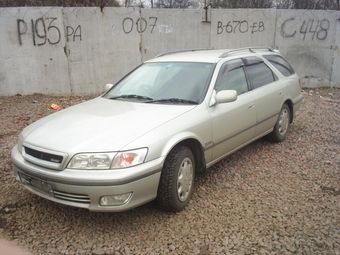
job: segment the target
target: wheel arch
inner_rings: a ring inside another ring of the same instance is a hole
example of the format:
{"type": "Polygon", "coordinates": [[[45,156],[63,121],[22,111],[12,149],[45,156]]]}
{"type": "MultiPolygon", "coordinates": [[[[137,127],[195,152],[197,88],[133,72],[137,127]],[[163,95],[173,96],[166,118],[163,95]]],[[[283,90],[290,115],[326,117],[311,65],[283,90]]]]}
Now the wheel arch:
{"type": "Polygon", "coordinates": [[[168,156],[171,151],[178,146],[187,146],[192,152],[194,157],[195,163],[195,171],[200,173],[204,173],[206,169],[206,165],[205,156],[203,148],[201,144],[197,139],[193,138],[186,138],[184,139],[179,141],[173,144],[166,154],[168,156]]]}
{"type": "Polygon", "coordinates": [[[290,115],[290,123],[292,123],[294,118],[293,104],[292,100],[288,99],[283,103],[285,104],[289,107],[290,115]]]}
{"type": "Polygon", "coordinates": [[[204,151],[200,143],[195,139],[191,138],[182,141],[176,145],[183,145],[189,147],[192,152],[194,156],[195,162],[195,171],[201,173],[205,172],[206,168],[204,151]]]}

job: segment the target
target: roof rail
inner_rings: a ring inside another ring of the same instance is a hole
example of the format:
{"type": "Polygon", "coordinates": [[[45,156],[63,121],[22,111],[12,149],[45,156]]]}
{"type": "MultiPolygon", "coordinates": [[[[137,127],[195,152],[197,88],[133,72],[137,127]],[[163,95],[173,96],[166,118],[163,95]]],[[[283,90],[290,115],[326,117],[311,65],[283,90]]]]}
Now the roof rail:
{"type": "Polygon", "coordinates": [[[223,54],[218,57],[223,58],[224,58],[228,56],[229,54],[236,53],[241,51],[245,51],[247,50],[253,53],[257,52],[254,50],[267,50],[271,52],[280,52],[277,50],[273,49],[270,47],[265,47],[259,46],[257,47],[250,47],[240,48],[232,50],[227,51],[223,53],[223,54]]]}
{"type": "Polygon", "coordinates": [[[156,58],[161,57],[167,55],[178,53],[189,52],[201,51],[206,50],[211,50],[207,48],[199,48],[197,49],[192,49],[182,50],[169,52],[165,52],[160,54],[155,57],[156,58]]]}

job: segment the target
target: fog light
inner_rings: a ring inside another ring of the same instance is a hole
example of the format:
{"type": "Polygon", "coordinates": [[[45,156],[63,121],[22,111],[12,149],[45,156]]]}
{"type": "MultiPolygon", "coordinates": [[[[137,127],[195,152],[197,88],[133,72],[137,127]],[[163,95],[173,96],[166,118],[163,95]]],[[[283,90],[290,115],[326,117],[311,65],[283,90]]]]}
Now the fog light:
{"type": "Polygon", "coordinates": [[[126,193],[117,195],[112,195],[104,196],[100,198],[100,205],[103,206],[116,206],[126,204],[131,198],[133,193],[132,192],[128,192],[130,193],[126,193]]]}
{"type": "Polygon", "coordinates": [[[51,195],[53,195],[53,190],[52,186],[48,183],[42,181],[41,184],[43,190],[47,193],[51,195]]]}

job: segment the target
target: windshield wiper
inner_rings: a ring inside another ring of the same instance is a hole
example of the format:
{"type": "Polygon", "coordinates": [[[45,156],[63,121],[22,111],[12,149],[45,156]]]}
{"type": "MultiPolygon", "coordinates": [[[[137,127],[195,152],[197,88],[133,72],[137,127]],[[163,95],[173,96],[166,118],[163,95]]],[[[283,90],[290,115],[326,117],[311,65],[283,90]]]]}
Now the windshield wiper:
{"type": "Polygon", "coordinates": [[[186,99],[172,98],[163,98],[165,99],[161,99],[153,100],[145,102],[146,103],[173,103],[190,104],[199,104],[195,101],[186,99]]]}
{"type": "Polygon", "coordinates": [[[109,98],[112,99],[129,99],[144,100],[153,100],[152,98],[144,96],[132,94],[125,94],[121,95],[112,97],[109,98]]]}

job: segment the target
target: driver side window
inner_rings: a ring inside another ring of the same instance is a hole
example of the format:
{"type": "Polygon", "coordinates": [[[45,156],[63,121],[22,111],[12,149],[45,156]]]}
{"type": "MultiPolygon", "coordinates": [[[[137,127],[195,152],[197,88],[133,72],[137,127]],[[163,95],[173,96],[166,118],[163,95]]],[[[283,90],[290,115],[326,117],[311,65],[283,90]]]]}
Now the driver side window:
{"type": "Polygon", "coordinates": [[[226,72],[223,73],[218,80],[217,86],[216,87],[216,91],[218,92],[222,90],[236,90],[238,95],[240,95],[248,91],[248,89],[246,77],[242,66],[239,66],[233,69],[226,69],[226,72]]]}

